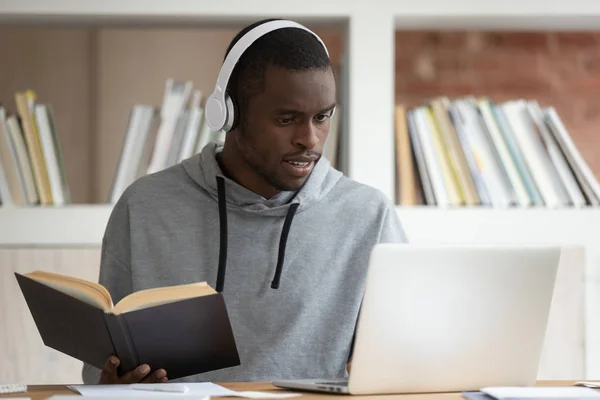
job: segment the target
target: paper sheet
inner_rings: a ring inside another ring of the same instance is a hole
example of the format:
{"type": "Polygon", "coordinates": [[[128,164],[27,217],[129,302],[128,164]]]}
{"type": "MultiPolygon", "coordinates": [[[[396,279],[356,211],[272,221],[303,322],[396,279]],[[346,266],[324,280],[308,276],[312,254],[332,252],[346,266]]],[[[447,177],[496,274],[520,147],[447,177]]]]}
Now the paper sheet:
{"type": "Polygon", "coordinates": [[[589,398],[594,399],[600,399],[600,392],[596,392],[595,390],[583,387],[568,387],[570,386],[560,387],[490,387],[481,389],[481,391],[497,399],[570,399],[585,399],[589,398]]]}
{"type": "Polygon", "coordinates": [[[582,386],[590,388],[600,388],[600,382],[581,381],[575,383],[575,386],[582,386]]]}
{"type": "Polygon", "coordinates": [[[276,392],[270,393],[245,391],[247,392],[237,392],[216,384],[208,382],[201,383],[175,383],[153,384],[115,385],[72,385],[68,388],[88,397],[154,397],[158,396],[167,397],[240,397],[252,399],[281,399],[299,396],[301,394],[276,392]],[[141,385],[144,386],[143,390],[139,390],[141,385]]]}
{"type": "Polygon", "coordinates": [[[25,384],[13,383],[1,383],[0,381],[0,394],[19,393],[26,392],[27,390],[27,385],[25,384]]]}

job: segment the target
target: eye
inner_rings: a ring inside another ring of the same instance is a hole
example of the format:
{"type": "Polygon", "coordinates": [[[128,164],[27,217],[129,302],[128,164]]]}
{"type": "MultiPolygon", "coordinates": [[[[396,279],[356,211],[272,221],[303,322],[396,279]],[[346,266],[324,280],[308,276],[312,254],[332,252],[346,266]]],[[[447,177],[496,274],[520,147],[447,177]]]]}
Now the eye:
{"type": "Polygon", "coordinates": [[[315,117],[315,119],[319,122],[325,122],[330,116],[330,114],[320,114],[315,117]]]}
{"type": "Polygon", "coordinates": [[[294,122],[294,117],[284,117],[286,118],[281,118],[277,119],[277,122],[280,124],[284,125],[288,125],[294,122]]]}

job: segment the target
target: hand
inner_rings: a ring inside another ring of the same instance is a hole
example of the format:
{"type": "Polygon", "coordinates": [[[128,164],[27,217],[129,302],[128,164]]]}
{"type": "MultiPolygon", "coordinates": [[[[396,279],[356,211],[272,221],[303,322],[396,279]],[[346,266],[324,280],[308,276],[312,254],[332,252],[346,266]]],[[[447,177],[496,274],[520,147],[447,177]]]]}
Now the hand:
{"type": "Polygon", "coordinates": [[[150,367],[146,364],[142,364],[135,369],[124,374],[123,376],[119,377],[117,371],[120,361],[116,356],[110,356],[107,360],[103,368],[100,379],[99,384],[121,384],[144,383],[164,383],[168,381],[165,369],[160,369],[149,375],[150,367]]]}

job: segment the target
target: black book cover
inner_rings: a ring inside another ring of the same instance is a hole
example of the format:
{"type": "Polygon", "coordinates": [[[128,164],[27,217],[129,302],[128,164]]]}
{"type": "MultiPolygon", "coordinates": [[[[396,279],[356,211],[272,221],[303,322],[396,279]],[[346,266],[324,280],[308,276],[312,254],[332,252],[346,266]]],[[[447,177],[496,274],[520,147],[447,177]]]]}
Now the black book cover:
{"type": "Polygon", "coordinates": [[[223,297],[220,293],[197,297],[123,313],[119,315],[111,314],[25,276],[15,273],[17,280],[41,337],[45,345],[101,369],[109,356],[114,354],[121,359],[120,374],[129,371],[141,364],[147,364],[154,370],[162,368],[166,370],[169,380],[219,369],[240,365],[240,359],[223,297]]]}

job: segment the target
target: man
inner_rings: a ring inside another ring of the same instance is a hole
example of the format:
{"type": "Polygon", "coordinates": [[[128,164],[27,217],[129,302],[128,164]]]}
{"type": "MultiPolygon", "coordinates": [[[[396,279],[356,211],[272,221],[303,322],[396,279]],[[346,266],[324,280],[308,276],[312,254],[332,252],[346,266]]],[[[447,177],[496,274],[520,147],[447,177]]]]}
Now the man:
{"type": "MultiPolygon", "coordinates": [[[[404,235],[393,205],[384,195],[372,188],[352,181],[334,169],[321,155],[336,102],[335,80],[326,51],[311,33],[295,28],[283,28],[269,33],[257,40],[242,56],[230,80],[228,89],[235,100],[240,114],[238,123],[226,136],[225,145],[209,144],[199,154],[173,167],[140,179],[129,187],[115,206],[103,242],[100,281],[110,292],[115,302],[132,292],[154,287],[205,281],[223,292],[241,360],[241,365],[181,379],[188,381],[271,381],[275,379],[345,376],[371,250],[378,242],[404,242],[404,235]]],[[[148,375],[149,366],[143,365],[121,377],[116,372],[118,360],[111,356],[102,372],[86,364],[83,373],[85,383],[167,382],[169,371],[159,370],[148,375]]],[[[260,22],[244,29],[234,39],[227,52],[240,37],[260,22]]]]}

